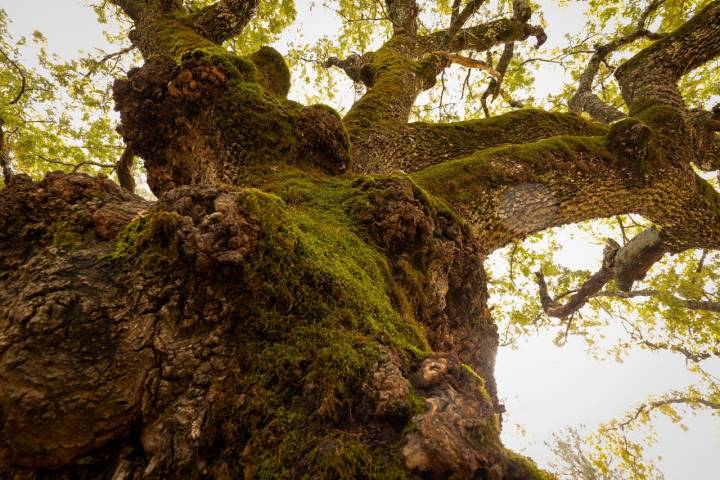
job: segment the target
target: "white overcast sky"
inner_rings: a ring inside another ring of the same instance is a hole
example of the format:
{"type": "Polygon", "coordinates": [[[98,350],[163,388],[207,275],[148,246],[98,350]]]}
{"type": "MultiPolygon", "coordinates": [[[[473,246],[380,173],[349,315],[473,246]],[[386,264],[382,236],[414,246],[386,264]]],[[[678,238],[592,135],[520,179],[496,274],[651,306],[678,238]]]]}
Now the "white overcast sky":
{"type": "MultiPolygon", "coordinates": [[[[572,339],[562,348],[555,347],[550,336],[539,336],[522,342],[518,350],[502,349],[498,355],[496,374],[500,395],[507,407],[503,438],[507,445],[536,459],[543,466],[550,458],[543,442],[564,427],[585,424],[591,427],[615,417],[652,394],[659,394],[673,388],[681,388],[691,380],[681,359],[674,355],[636,351],[622,364],[610,361],[600,362],[589,357],[581,340],[572,339]],[[526,434],[519,434],[514,424],[521,425],[526,434]]],[[[11,31],[15,37],[28,36],[37,28],[47,36],[49,50],[65,58],[75,57],[78,50],[90,51],[96,47],[108,49],[92,11],[79,0],[0,0],[0,7],[6,10],[12,22],[11,31]]],[[[690,427],[687,432],[661,418],[658,422],[659,442],[651,451],[664,458],[659,464],[668,480],[713,479],[720,477],[720,418],[706,414],[688,418],[686,424],[690,427]]],[[[557,2],[541,1],[548,24],[549,46],[560,45],[564,40],[564,35],[582,28],[584,21],[581,17],[584,5],[580,2],[570,2],[561,7],[557,2]]],[[[599,264],[601,246],[588,247],[591,243],[580,233],[572,239],[566,234],[563,251],[557,257],[570,266],[592,270],[599,264]]],[[[310,1],[296,0],[306,41],[331,32],[336,23],[331,12],[321,8],[309,9],[310,1]]],[[[543,97],[561,88],[563,72],[548,65],[538,76],[537,97],[543,97]]],[[[282,51],[281,41],[277,46],[282,51]]]]}

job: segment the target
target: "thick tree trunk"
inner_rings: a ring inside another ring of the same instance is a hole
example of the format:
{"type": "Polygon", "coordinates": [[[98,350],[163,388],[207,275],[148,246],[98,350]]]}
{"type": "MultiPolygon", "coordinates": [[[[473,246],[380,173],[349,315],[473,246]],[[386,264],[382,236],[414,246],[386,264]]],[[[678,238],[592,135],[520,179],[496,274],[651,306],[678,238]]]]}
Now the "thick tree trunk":
{"type": "Polygon", "coordinates": [[[4,476],[55,478],[368,478],[405,477],[415,470],[439,478],[469,478],[479,472],[506,472],[505,478],[523,478],[530,465],[506,452],[498,441],[500,412],[492,373],[498,334],[486,308],[486,288],[479,245],[466,227],[406,179],[314,181],[286,167],[259,190],[187,186],[164,193],[156,204],[149,204],[107,181],[78,175],[51,175],[37,184],[21,177],[2,192],[0,326],[1,468],[4,476]]]}
{"type": "MultiPolygon", "coordinates": [[[[257,2],[224,0],[191,15],[175,0],[114,0],[137,24],[132,37],[147,60],[114,85],[127,150],[144,158],[150,185],[160,201],[149,203],[104,179],[55,173],[36,183],[19,174],[0,196],[0,476],[12,478],[366,478],[539,479],[551,477],[503,447],[499,439],[501,415],[493,374],[498,333],[488,310],[484,254],[537,230],[597,217],[632,212],[643,213],[660,224],[652,260],[673,249],[720,247],[720,195],[694,174],[689,163],[716,159],[714,115],[689,116],[673,87],[680,75],[720,52],[716,39],[720,4],[714,1],[686,26],[626,64],[618,74],[632,117],[608,127],[571,115],[527,110],[488,120],[444,125],[406,124],[413,101],[447,63],[438,49],[483,48],[545,34],[528,24],[527,2],[517,1],[515,17],[445,35],[416,36],[414,0],[387,0],[396,35],[377,52],[365,56],[358,74],[370,88],[343,120],[327,106],[303,106],[286,99],[290,76],[281,55],[267,47],[248,57],[233,56],[214,43],[230,37],[245,25],[257,2]],[[658,61],[666,52],[693,52],[673,61],[658,61]],[[648,91],[640,78],[650,70],[654,87],[648,91]]],[[[349,62],[336,60],[330,63],[351,70],[349,62]]]]}

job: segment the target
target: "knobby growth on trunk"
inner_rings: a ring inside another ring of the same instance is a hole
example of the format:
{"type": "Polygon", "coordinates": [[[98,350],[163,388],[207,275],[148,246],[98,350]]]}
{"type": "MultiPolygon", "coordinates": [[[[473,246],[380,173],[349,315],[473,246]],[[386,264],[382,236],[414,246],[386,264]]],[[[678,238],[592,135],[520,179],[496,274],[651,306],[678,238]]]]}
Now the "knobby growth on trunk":
{"type": "MultiPolygon", "coordinates": [[[[626,291],[666,252],[720,248],[720,195],[692,170],[720,167],[715,134],[720,128],[717,112],[688,111],[677,89],[679,78],[720,55],[720,1],[712,2],[676,31],[662,36],[615,72],[630,115],[610,114],[591,93],[593,70],[612,45],[603,47],[585,77],[572,108],[595,115],[593,122],[575,114],[526,109],[487,119],[443,124],[407,123],[414,101],[462,51],[481,52],[503,43],[510,58],[514,42],[546,40],[542,29],[532,24],[528,2],[515,0],[513,16],[484,24],[466,25],[481,2],[456,3],[449,29],[426,35],[418,34],[416,0],[387,0],[385,7],[395,32],[379,50],[325,62],[367,86],[367,91],[343,118],[324,105],[303,106],[286,98],[291,78],[281,54],[267,46],[246,58],[229,53],[220,44],[240,33],[258,7],[254,0],[221,0],[200,11],[188,12],[178,0],[112,0],[136,25],[130,37],[146,61],[113,86],[128,158],[143,157],[156,202],[147,202],[103,178],[53,174],[38,182],[16,174],[0,196],[0,474],[14,478],[363,478],[550,479],[531,462],[505,449],[499,439],[501,415],[493,374],[498,336],[488,308],[483,257],[501,246],[547,228],[612,215],[639,213],[658,227],[624,247],[609,245],[601,271],[564,307],[543,290],[543,307],[564,316],[613,278],[626,291]]],[[[649,35],[643,22],[624,42],[649,35]]],[[[505,66],[487,92],[497,96],[505,66]]]]}

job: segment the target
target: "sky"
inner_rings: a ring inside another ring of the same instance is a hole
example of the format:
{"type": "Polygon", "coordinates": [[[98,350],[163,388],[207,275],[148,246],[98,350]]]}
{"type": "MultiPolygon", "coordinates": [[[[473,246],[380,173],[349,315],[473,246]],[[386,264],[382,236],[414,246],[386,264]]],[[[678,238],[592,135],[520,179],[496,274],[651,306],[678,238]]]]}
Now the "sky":
{"type": "MultiPolygon", "coordinates": [[[[649,396],[686,385],[691,378],[679,356],[635,350],[623,363],[597,360],[587,353],[581,340],[571,338],[563,348],[555,347],[549,334],[522,340],[516,350],[504,348],[498,353],[496,375],[500,395],[507,408],[503,433],[506,445],[534,458],[542,466],[547,466],[550,456],[544,443],[564,427],[585,424],[591,430],[599,423],[620,415],[649,396]],[[521,425],[523,434],[515,425],[521,425]]],[[[45,33],[50,51],[68,59],[77,56],[78,50],[90,51],[97,47],[109,50],[93,12],[79,0],[0,0],[0,8],[5,9],[12,21],[11,31],[15,37],[28,36],[36,29],[45,33]]],[[[664,457],[658,464],[668,480],[715,479],[720,468],[720,419],[709,414],[702,414],[687,420],[688,432],[661,418],[656,421],[659,441],[650,453],[664,457]]],[[[548,21],[549,47],[563,44],[565,35],[582,27],[583,2],[565,2],[562,8],[557,2],[541,1],[545,17],[548,21]]],[[[563,249],[556,257],[567,266],[594,270],[600,262],[602,246],[587,247],[593,243],[580,232],[561,234],[563,249]]],[[[311,10],[307,1],[297,0],[299,19],[304,25],[304,41],[313,40],[336,27],[337,21],[331,11],[318,7],[311,10]]],[[[537,98],[556,92],[562,83],[562,70],[552,65],[544,65],[537,76],[537,98]]],[[[350,85],[340,85],[344,90],[338,99],[341,103],[351,101],[353,93],[350,85]]],[[[301,85],[295,85],[294,96],[302,96],[301,85]]],[[[284,38],[276,45],[282,52],[282,43],[296,38],[284,38]]],[[[720,374],[720,364],[713,369],[720,374]]]]}
{"type": "MultiPolygon", "coordinates": [[[[501,348],[496,362],[496,377],[501,398],[507,409],[502,439],[508,447],[518,450],[542,464],[550,458],[545,442],[565,426],[586,426],[589,433],[600,423],[619,416],[653,394],[661,394],[673,389],[681,389],[694,381],[686,369],[683,356],[636,349],[620,363],[613,360],[600,361],[589,354],[583,340],[572,336],[563,347],[554,346],[552,334],[545,334],[523,339],[517,349],[501,348]]],[[[661,456],[657,464],[667,480],[715,479],[720,468],[720,419],[708,412],[685,418],[686,431],[661,416],[654,416],[658,440],[658,444],[648,450],[648,458],[661,456]]],[[[568,268],[595,271],[601,262],[603,248],[586,233],[573,226],[562,228],[558,234],[563,246],[553,257],[568,268]]],[[[720,375],[720,360],[704,366],[720,375]]]]}

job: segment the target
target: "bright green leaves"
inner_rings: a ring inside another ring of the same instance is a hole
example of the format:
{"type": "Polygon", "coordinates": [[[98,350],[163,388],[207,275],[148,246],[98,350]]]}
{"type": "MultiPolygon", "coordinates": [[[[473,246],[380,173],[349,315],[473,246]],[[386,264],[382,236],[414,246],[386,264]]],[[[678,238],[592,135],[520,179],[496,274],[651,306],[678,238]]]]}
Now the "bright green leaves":
{"type": "Polygon", "coordinates": [[[115,131],[115,121],[112,113],[113,103],[110,89],[113,77],[123,74],[123,55],[113,55],[101,62],[105,54],[86,55],[78,59],[65,60],[50,54],[47,49],[46,40],[41,32],[33,31],[30,42],[24,37],[14,39],[9,35],[6,13],[0,10],[0,46],[7,56],[0,55],[0,116],[5,121],[6,147],[14,170],[37,177],[54,170],[110,174],[124,147],[121,139],[115,131]],[[26,77],[24,93],[15,104],[10,104],[21,89],[22,77],[26,77]],[[34,50],[35,56],[29,56],[34,50]]]}

